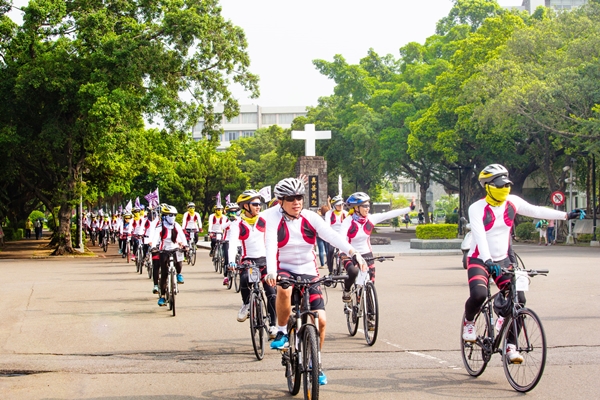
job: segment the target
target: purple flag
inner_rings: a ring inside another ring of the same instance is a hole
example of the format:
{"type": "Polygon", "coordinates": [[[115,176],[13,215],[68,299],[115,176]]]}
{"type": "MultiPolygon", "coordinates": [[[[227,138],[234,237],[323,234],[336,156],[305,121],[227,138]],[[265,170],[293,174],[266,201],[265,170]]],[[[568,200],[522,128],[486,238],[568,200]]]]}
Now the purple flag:
{"type": "Polygon", "coordinates": [[[139,208],[141,208],[140,199],[139,201],[139,196],[138,196],[135,201],[135,208],[141,209],[139,208]]]}
{"type": "Polygon", "coordinates": [[[216,197],[216,205],[221,206],[221,196],[219,191],[216,197]]]}
{"type": "Polygon", "coordinates": [[[230,194],[228,194],[225,199],[226,204],[229,204],[231,202],[230,199],[230,194]]]}
{"type": "Polygon", "coordinates": [[[151,192],[145,196],[144,195],[145,198],[148,202],[150,207],[154,208],[158,206],[159,204],[159,197],[158,188],[153,192],[151,192]]]}

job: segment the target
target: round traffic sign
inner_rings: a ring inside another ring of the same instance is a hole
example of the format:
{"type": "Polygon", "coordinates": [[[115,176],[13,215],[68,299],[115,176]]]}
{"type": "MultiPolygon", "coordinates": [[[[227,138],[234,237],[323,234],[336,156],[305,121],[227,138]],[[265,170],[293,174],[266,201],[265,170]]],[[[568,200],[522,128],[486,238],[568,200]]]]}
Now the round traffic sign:
{"type": "Polygon", "coordinates": [[[560,191],[556,191],[551,194],[551,201],[554,205],[559,206],[564,204],[565,203],[565,199],[566,197],[564,193],[560,191]]]}

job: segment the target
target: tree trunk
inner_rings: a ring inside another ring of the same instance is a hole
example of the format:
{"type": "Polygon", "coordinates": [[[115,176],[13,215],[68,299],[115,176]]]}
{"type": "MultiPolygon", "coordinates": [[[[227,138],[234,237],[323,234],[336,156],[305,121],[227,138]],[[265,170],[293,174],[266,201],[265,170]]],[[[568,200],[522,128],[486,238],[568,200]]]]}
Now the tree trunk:
{"type": "Polygon", "coordinates": [[[58,212],[58,227],[56,233],[55,231],[56,248],[52,255],[63,255],[67,253],[74,253],[71,238],[71,226],[72,206],[66,200],[61,206],[58,212]]]}

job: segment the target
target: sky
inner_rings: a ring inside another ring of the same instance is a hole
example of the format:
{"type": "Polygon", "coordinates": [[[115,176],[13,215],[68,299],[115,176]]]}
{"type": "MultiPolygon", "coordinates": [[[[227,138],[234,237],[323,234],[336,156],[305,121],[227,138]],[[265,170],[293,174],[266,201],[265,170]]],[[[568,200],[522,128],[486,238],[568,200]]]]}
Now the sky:
{"type": "MultiPolygon", "coordinates": [[[[259,75],[260,98],[248,99],[249,94],[238,87],[232,86],[233,94],[241,104],[258,104],[262,106],[315,106],[321,96],[333,94],[334,82],[321,75],[312,64],[313,59],[333,60],[334,55],[341,54],[348,63],[354,64],[367,55],[370,48],[380,55],[390,54],[399,57],[399,48],[410,42],[424,43],[425,39],[434,34],[437,21],[447,15],[454,3],[450,0],[310,0],[295,1],[289,0],[221,0],[222,15],[245,31],[251,63],[250,72],[259,75]]],[[[501,6],[521,5],[523,0],[499,0],[501,6]]],[[[24,5],[28,0],[12,0],[15,6],[24,5]]],[[[13,19],[20,20],[19,12],[13,12],[13,19]]]]}

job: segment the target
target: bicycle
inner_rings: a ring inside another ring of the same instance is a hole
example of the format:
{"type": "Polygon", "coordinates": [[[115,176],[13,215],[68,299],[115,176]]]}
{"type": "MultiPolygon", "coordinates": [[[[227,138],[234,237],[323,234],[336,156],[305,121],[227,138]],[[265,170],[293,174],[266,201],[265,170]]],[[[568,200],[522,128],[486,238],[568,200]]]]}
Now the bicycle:
{"type": "MultiPolygon", "coordinates": [[[[528,290],[529,277],[548,274],[549,270],[538,270],[510,269],[502,268],[502,273],[509,274],[511,278],[508,290],[498,292],[492,296],[489,281],[487,285],[487,298],[476,315],[474,321],[477,337],[475,342],[466,342],[462,339],[463,323],[461,321],[461,352],[464,365],[470,375],[476,377],[482,374],[494,353],[502,354],[504,372],[510,384],[516,391],[523,392],[529,391],[537,385],[544,371],[546,356],[546,337],[540,320],[535,312],[519,303],[518,296],[518,290],[528,290]],[[510,309],[497,333],[494,324],[494,316],[493,305],[497,297],[507,292],[510,309]],[[515,341],[516,349],[524,359],[522,363],[511,363],[505,352],[510,341],[515,341]]],[[[465,317],[463,313],[463,322],[465,317]]]]}
{"type": "Polygon", "coordinates": [[[140,274],[144,273],[143,272],[144,265],[143,240],[146,236],[142,235],[135,235],[135,237],[138,243],[135,256],[136,257],[135,262],[136,260],[136,271],[140,274]]]}
{"type": "MultiPolygon", "coordinates": [[[[332,275],[336,276],[340,275],[344,272],[342,262],[342,256],[338,248],[335,248],[332,256],[333,260],[333,262],[332,275]]],[[[337,281],[333,283],[331,287],[336,288],[337,286],[337,281]]],[[[345,283],[341,282],[342,290],[345,283]]]]}
{"type": "Polygon", "coordinates": [[[319,391],[319,373],[321,369],[320,344],[318,313],[310,309],[309,288],[323,283],[329,287],[335,281],[345,280],[348,276],[336,276],[328,275],[312,281],[308,280],[279,278],[277,283],[283,290],[293,286],[292,297],[292,312],[287,323],[289,347],[282,349],[282,364],[286,369],[286,375],[289,392],[294,396],[300,391],[300,378],[302,374],[305,399],[318,399],[319,391]]]}
{"type": "Polygon", "coordinates": [[[176,295],[179,293],[177,279],[177,274],[175,266],[175,255],[179,260],[180,255],[182,256],[180,252],[181,249],[176,249],[172,250],[163,250],[160,252],[169,254],[168,267],[167,288],[165,292],[165,299],[168,304],[168,310],[171,311],[173,316],[176,316],[176,295]]]}
{"type": "Polygon", "coordinates": [[[124,234],[121,238],[124,240],[126,240],[125,248],[125,252],[124,254],[128,263],[130,262],[131,254],[131,238],[130,234],[124,234]]]}
{"type": "Polygon", "coordinates": [[[96,228],[92,228],[90,233],[90,237],[92,244],[92,246],[95,246],[96,243],[97,233],[95,229],[96,228]]]}
{"type": "Polygon", "coordinates": [[[195,265],[196,259],[197,245],[195,240],[194,239],[195,234],[193,234],[197,231],[190,229],[186,229],[187,237],[190,244],[190,248],[188,252],[186,257],[188,265],[190,264],[193,266],[195,265]]]}
{"type": "Polygon", "coordinates": [[[220,238],[223,235],[220,233],[216,233],[217,238],[212,259],[215,270],[216,273],[222,274],[223,272],[224,263],[223,250],[222,246],[223,242],[220,238]]]}
{"type": "Polygon", "coordinates": [[[148,251],[145,258],[144,259],[144,264],[146,267],[148,275],[148,278],[151,279],[153,278],[153,270],[152,255],[150,251],[148,251]]]}
{"type": "Polygon", "coordinates": [[[115,230],[111,230],[110,233],[110,239],[112,244],[115,244],[116,242],[118,232],[115,230]]]}
{"type": "Polygon", "coordinates": [[[260,284],[261,280],[261,272],[254,262],[248,261],[244,261],[242,264],[238,264],[238,276],[245,268],[248,272],[248,280],[251,292],[249,300],[250,324],[250,329],[253,348],[256,356],[258,360],[263,360],[265,347],[269,333],[270,322],[267,308],[267,304],[264,290],[260,284]]]}
{"type": "Polygon", "coordinates": [[[109,241],[109,237],[108,239],[109,233],[109,232],[107,229],[104,233],[103,231],[102,247],[104,252],[107,252],[109,241]]]}
{"type": "MultiPolygon", "coordinates": [[[[227,274],[228,281],[227,286],[227,290],[230,290],[233,285],[235,287],[235,291],[237,294],[241,290],[240,279],[241,271],[237,268],[229,269],[228,267],[227,274]]],[[[235,264],[240,266],[241,255],[238,247],[238,252],[236,255],[235,264]]]]}
{"type": "MultiPolygon", "coordinates": [[[[377,294],[374,283],[369,278],[369,272],[368,271],[360,271],[350,291],[351,302],[344,303],[344,313],[346,314],[347,326],[350,336],[355,336],[358,330],[359,320],[363,317],[363,324],[365,339],[369,346],[373,346],[377,340],[379,321],[379,311],[377,294]]],[[[381,257],[366,258],[365,261],[369,261],[373,260],[381,262],[394,258],[394,256],[379,256],[381,257]]]]}

